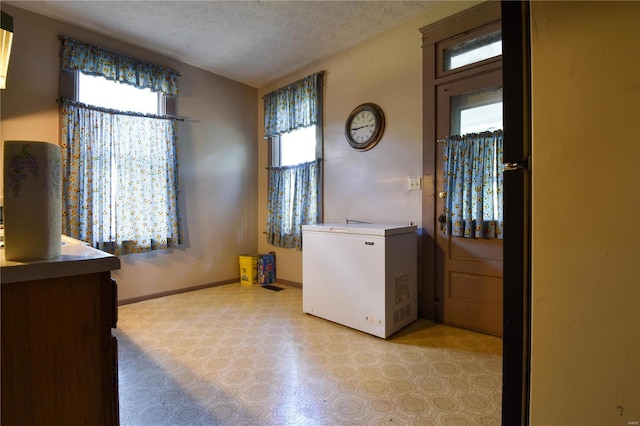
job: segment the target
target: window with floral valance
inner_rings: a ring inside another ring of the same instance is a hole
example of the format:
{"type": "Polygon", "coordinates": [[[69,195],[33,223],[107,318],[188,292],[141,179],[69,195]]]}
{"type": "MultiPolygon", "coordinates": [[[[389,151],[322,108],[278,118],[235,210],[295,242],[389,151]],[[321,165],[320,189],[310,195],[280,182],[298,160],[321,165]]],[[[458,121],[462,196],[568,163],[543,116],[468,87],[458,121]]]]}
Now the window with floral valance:
{"type": "Polygon", "coordinates": [[[322,85],[322,72],[318,72],[297,81],[270,93],[264,96],[265,139],[298,129],[318,124],[320,103],[319,99],[321,95],[320,89],[322,85]]]}
{"type": "MultiPolygon", "coordinates": [[[[180,219],[178,163],[176,141],[176,118],[168,115],[145,114],[106,108],[81,103],[74,99],[62,98],[60,103],[61,131],[63,212],[62,216],[63,234],[88,242],[93,247],[118,255],[176,247],[183,242],[180,219]]],[[[61,74],[68,71],[99,76],[112,81],[158,92],[168,96],[178,96],[177,72],[154,64],[149,64],[76,40],[61,38],[61,74]]]]}
{"type": "Polygon", "coordinates": [[[169,97],[178,97],[178,81],[179,73],[174,70],[154,64],[143,62],[91,44],[66,37],[60,37],[62,45],[60,53],[61,69],[68,71],[80,71],[86,74],[101,76],[109,80],[113,80],[141,88],[148,88],[169,97]]]}
{"type": "MultiPolygon", "coordinates": [[[[271,164],[269,168],[269,178],[267,224],[267,242],[278,247],[301,249],[302,245],[302,224],[317,224],[319,217],[320,160],[316,157],[314,161],[310,161],[300,164],[285,166],[271,164]]],[[[284,134],[290,134],[312,126],[321,126],[321,101],[323,72],[313,74],[270,93],[264,96],[264,122],[266,139],[278,140],[284,134]]],[[[321,131],[313,133],[321,135],[321,131]]]]}

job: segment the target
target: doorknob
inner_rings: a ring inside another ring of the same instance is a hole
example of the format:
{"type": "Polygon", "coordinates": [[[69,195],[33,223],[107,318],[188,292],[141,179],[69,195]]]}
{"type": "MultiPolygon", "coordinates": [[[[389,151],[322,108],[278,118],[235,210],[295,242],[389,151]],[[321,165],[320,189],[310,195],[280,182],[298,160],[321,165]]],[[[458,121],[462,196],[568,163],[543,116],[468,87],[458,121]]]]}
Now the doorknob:
{"type": "Polygon", "coordinates": [[[440,192],[439,191],[438,196],[441,199],[445,199],[447,195],[447,193],[445,192],[440,192]]]}

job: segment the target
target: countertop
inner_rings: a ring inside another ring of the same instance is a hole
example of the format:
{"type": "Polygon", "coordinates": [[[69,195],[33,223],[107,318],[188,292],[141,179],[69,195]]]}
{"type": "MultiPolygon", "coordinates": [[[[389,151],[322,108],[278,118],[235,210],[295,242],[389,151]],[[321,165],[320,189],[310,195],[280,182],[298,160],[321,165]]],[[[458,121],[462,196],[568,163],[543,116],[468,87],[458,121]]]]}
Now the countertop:
{"type": "Polygon", "coordinates": [[[94,273],[120,269],[120,258],[93,248],[81,241],[62,235],[61,256],[43,260],[23,261],[9,261],[5,260],[4,248],[0,249],[0,283],[11,283],[94,273]]]}

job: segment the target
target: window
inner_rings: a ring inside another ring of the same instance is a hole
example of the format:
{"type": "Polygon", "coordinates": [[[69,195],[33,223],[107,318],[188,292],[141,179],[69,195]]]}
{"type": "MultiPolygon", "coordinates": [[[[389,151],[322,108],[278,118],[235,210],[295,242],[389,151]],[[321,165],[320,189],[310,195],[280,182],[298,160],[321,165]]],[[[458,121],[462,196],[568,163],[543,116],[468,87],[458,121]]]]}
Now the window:
{"type": "Polygon", "coordinates": [[[181,242],[178,195],[178,176],[176,146],[176,119],[159,113],[165,110],[165,100],[177,96],[176,71],[144,63],[74,40],[62,38],[61,67],[61,125],[63,216],[63,233],[86,242],[99,249],[118,255],[175,247],[181,242]]]}
{"type": "Polygon", "coordinates": [[[317,157],[317,126],[313,125],[308,127],[291,131],[272,138],[272,157],[271,166],[292,166],[304,163],[315,161],[317,157]]]}
{"type": "MultiPolygon", "coordinates": [[[[140,88],[118,82],[119,81],[108,80],[101,76],[95,76],[76,71],[77,87],[77,98],[81,103],[114,110],[134,112],[145,114],[158,114],[161,106],[164,106],[164,96],[147,88],[140,88]]],[[[119,181],[118,164],[114,155],[110,160],[110,193],[116,195],[110,198],[110,211],[117,211],[119,181]]],[[[115,241],[119,238],[117,234],[118,224],[114,213],[108,217],[110,226],[104,228],[104,233],[100,238],[105,241],[115,241]]]]}
{"type": "Polygon", "coordinates": [[[502,32],[500,22],[496,22],[472,31],[462,33],[437,43],[437,76],[440,77],[454,73],[465,71],[477,66],[501,60],[502,51],[502,32]]]}
{"type": "MultiPolygon", "coordinates": [[[[502,168],[503,136],[503,98],[501,60],[501,30],[499,22],[493,22],[465,32],[462,27],[457,35],[447,34],[433,51],[442,72],[433,80],[436,97],[436,132],[442,143],[436,145],[438,161],[436,165],[438,192],[444,196],[436,198],[437,211],[442,212],[441,231],[438,236],[443,242],[451,236],[473,239],[503,239],[503,228],[502,197],[503,183],[502,168]]],[[[485,246],[477,252],[492,259],[493,242],[477,244],[485,246]]],[[[500,7],[492,6],[497,13],[500,7]]]]}
{"type": "Polygon", "coordinates": [[[477,133],[485,131],[493,131],[503,129],[503,115],[502,88],[488,88],[474,92],[451,97],[451,134],[458,135],[464,135],[470,133],[477,133]]]}
{"type": "Polygon", "coordinates": [[[164,114],[164,95],[154,92],[148,88],[140,88],[110,80],[100,76],[89,75],[78,71],[76,76],[78,84],[78,101],[86,104],[123,111],[129,111],[138,112],[144,114],[164,114]]]}
{"type": "Polygon", "coordinates": [[[321,183],[319,158],[322,151],[321,95],[322,89],[322,73],[316,73],[264,96],[265,126],[265,138],[270,140],[270,152],[267,227],[267,242],[272,245],[285,248],[302,248],[302,224],[316,224],[321,214],[319,200],[321,189],[321,183]]]}
{"type": "Polygon", "coordinates": [[[501,30],[459,43],[451,47],[444,49],[444,70],[451,70],[479,62],[483,60],[502,55],[502,45],[501,30]]]}

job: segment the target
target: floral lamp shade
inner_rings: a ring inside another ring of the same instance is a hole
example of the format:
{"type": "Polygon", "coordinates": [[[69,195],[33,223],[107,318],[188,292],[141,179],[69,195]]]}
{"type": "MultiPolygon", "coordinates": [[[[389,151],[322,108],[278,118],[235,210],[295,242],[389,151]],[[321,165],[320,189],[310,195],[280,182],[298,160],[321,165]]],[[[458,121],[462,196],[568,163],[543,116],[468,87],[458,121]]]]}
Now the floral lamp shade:
{"type": "Polygon", "coordinates": [[[59,145],[41,141],[5,141],[3,149],[4,187],[4,219],[5,259],[13,261],[40,260],[60,256],[61,252],[61,214],[62,210],[61,199],[61,151],[59,145]]]}

